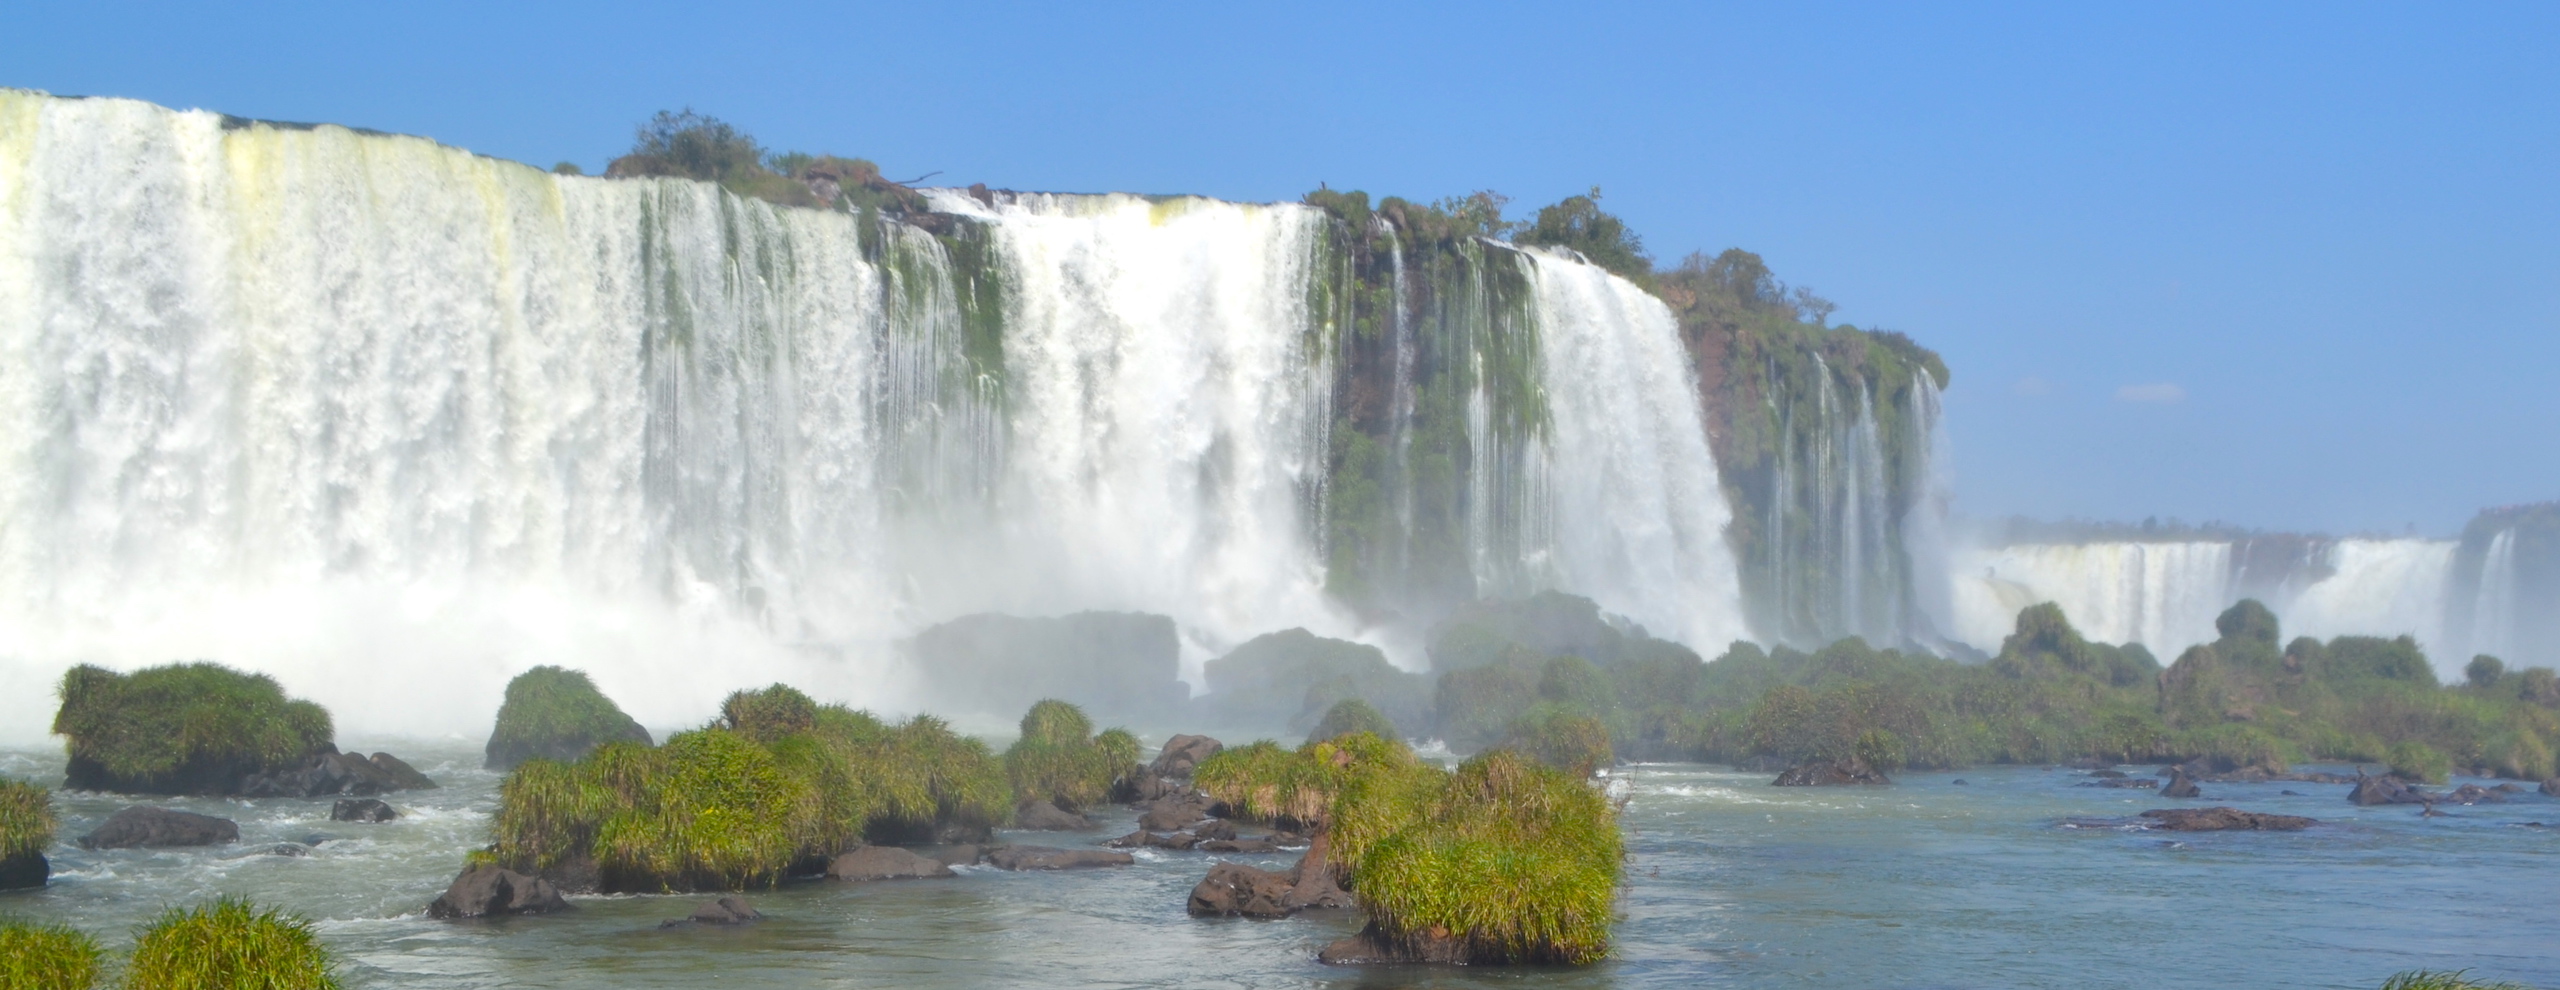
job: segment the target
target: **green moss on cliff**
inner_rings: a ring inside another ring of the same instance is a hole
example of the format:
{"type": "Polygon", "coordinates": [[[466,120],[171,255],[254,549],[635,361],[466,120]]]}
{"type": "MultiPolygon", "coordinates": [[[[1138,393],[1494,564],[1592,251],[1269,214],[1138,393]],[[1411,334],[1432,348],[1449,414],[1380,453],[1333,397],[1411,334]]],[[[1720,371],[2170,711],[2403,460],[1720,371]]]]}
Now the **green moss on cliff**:
{"type": "Polygon", "coordinates": [[[485,748],[485,766],[503,771],[531,758],[574,761],[600,744],[619,741],[651,743],[649,733],[598,690],[585,672],[553,666],[537,666],[510,680],[494,729],[485,748]]]}
{"type": "Polygon", "coordinates": [[[66,673],[59,690],[62,700],[52,731],[67,738],[69,787],[139,793],[231,793],[244,775],[290,769],[331,748],[333,731],[329,714],[316,703],[288,698],[274,679],[207,662],[146,668],[127,675],[84,664],[66,673]]]}

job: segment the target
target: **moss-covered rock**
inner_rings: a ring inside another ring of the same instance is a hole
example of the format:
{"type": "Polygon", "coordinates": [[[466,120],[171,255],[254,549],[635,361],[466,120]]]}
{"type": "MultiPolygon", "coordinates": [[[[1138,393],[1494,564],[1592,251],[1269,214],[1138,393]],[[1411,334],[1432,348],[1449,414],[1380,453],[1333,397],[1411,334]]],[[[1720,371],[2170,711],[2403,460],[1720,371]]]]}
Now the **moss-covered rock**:
{"type": "Polygon", "coordinates": [[[87,990],[97,984],[103,955],[94,938],[68,927],[36,924],[15,919],[0,919],[0,986],[17,990],[87,990]]]}
{"type": "Polygon", "coordinates": [[[68,788],[129,793],[219,795],[236,793],[248,776],[296,770],[334,751],[331,716],[316,703],[288,698],[274,679],[209,663],[188,663],[148,668],[125,675],[87,664],[66,672],[60,688],[61,704],[52,731],[66,738],[68,788]]]}
{"type": "Polygon", "coordinates": [[[1337,702],[1328,709],[1308,736],[1308,741],[1324,741],[1359,732],[1365,732],[1387,739],[1395,739],[1403,736],[1396,725],[1377,709],[1359,698],[1349,698],[1337,702]]]}
{"type": "Polygon", "coordinates": [[[47,789],[28,783],[0,780],[0,890],[44,886],[49,876],[49,865],[43,851],[50,846],[59,823],[50,806],[50,794],[47,789]]]}
{"type": "Polygon", "coordinates": [[[191,908],[173,908],[140,931],[123,984],[132,990],[202,990],[206,988],[255,987],[264,990],[337,990],[338,982],[331,953],[322,945],[309,921],[272,910],[261,910],[244,900],[226,897],[191,908]]]}
{"type": "Polygon", "coordinates": [[[516,676],[508,685],[495,727],[485,747],[485,767],[495,770],[509,770],[529,759],[575,762],[599,745],[611,742],[653,743],[649,733],[596,688],[586,672],[553,666],[538,666],[516,676]]]}

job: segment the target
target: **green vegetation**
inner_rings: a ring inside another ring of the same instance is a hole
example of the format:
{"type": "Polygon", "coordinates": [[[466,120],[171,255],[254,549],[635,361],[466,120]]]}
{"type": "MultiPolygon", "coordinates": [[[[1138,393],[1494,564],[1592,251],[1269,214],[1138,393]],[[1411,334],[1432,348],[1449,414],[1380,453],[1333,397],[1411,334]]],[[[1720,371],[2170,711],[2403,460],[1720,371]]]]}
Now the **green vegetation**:
{"type": "MultiPolygon", "coordinates": [[[[793,688],[776,686],[731,695],[719,723],[671,737],[663,747],[621,741],[601,746],[576,763],[529,759],[504,781],[492,827],[493,846],[479,858],[522,872],[572,877],[590,868],[601,890],[644,892],[741,889],[769,885],[864,841],[914,841],[980,835],[1009,815],[1013,799],[1003,768],[982,742],[957,735],[938,719],[921,715],[896,728],[841,705],[818,705],[793,688]]],[[[1135,742],[1125,744],[1134,763],[1135,742]]]]}
{"type": "Polygon", "coordinates": [[[52,731],[67,738],[69,786],[80,789],[162,794],[221,794],[235,791],[244,775],[293,769],[331,748],[333,732],[330,715],[317,704],[288,698],[275,680],[207,662],[146,668],[127,675],[84,664],[66,673],[60,688],[61,704],[52,731]]]}
{"type": "Polygon", "coordinates": [[[1580,778],[1501,749],[1468,760],[1453,774],[1419,763],[1402,744],[1367,733],[1354,733],[1288,750],[1266,740],[1230,749],[1203,762],[1195,778],[1206,792],[1243,816],[1321,832],[1328,836],[1334,866],[1389,942],[1453,939],[1472,962],[1588,964],[1606,954],[1623,848],[1610,802],[1580,778]]]}
{"type": "Polygon", "coordinates": [[[204,990],[208,988],[274,990],[332,990],[339,986],[329,951],[318,940],[309,921],[268,910],[261,911],[247,901],[225,897],[189,909],[173,908],[140,931],[124,983],[131,990],[204,990]]]}
{"type": "Polygon", "coordinates": [[[1403,735],[1394,723],[1370,704],[1358,698],[1347,698],[1329,707],[1307,738],[1311,741],[1324,741],[1355,733],[1368,733],[1384,739],[1401,739],[1403,735]]]}
{"type": "Polygon", "coordinates": [[[1105,802],[1117,788],[1133,780],[1139,772],[1137,739],[1124,729],[1109,729],[1097,736],[1083,710],[1066,702],[1048,698],[1034,704],[1020,721],[1021,737],[1003,754],[1004,766],[1018,801],[1046,801],[1071,812],[1105,802]]]}
{"type": "Polygon", "coordinates": [[[11,990],[87,990],[97,984],[103,955],[95,940],[83,933],[64,926],[44,925],[13,918],[0,918],[0,988],[11,990]]]}
{"type": "Polygon", "coordinates": [[[572,762],[602,743],[620,741],[651,744],[648,732],[597,689],[586,673],[554,666],[537,666],[511,679],[486,750],[486,767],[505,771],[531,757],[572,762]]]}
{"type": "Polygon", "coordinates": [[[51,843],[59,823],[50,807],[50,790],[33,784],[0,779],[0,861],[31,853],[41,854],[51,843]]]}
{"type": "Polygon", "coordinates": [[[2524,984],[2503,981],[2493,982],[2469,979],[2466,971],[2441,971],[2413,970],[2399,973],[2385,980],[2379,990],[2533,990],[2524,984]]]}
{"type": "Polygon", "coordinates": [[[903,185],[884,180],[874,162],[798,152],[770,153],[749,135],[725,121],[687,109],[680,111],[661,111],[637,128],[633,149],[608,164],[606,175],[613,178],[672,177],[713,182],[733,193],[786,206],[835,209],[860,213],[924,213],[923,195],[903,185]]]}
{"type": "Polygon", "coordinates": [[[1316,636],[1300,627],[1257,637],[1203,666],[1209,695],[1205,702],[1219,725],[1304,731],[1340,702],[1357,699],[1393,724],[1380,735],[1417,735],[1429,730],[1431,703],[1425,678],[1396,669],[1378,648],[1365,644],[1316,636]]]}

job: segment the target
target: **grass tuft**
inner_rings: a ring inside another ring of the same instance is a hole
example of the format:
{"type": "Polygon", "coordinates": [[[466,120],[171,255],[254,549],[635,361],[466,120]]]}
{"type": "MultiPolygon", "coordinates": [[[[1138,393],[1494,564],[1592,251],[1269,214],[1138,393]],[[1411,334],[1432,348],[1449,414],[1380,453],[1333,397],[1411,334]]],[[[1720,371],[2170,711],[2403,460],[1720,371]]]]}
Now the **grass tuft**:
{"type": "Polygon", "coordinates": [[[11,990],[87,990],[98,983],[102,952],[92,937],[68,927],[40,924],[13,918],[0,918],[0,988],[11,990]]]}
{"type": "Polygon", "coordinates": [[[122,674],[86,664],[67,671],[59,688],[61,703],[52,731],[65,737],[74,786],[142,793],[222,792],[234,787],[242,775],[290,769],[332,745],[333,729],[329,714],[316,703],[288,698],[274,679],[202,662],[159,666],[122,674]]]}
{"type": "Polygon", "coordinates": [[[1138,745],[1134,736],[1122,729],[1106,730],[1099,739],[1093,735],[1090,719],[1075,705],[1053,699],[1036,702],[1021,719],[1021,738],[1004,753],[1004,764],[1014,796],[1021,801],[1047,801],[1071,812],[1106,801],[1117,786],[1135,775],[1138,745]]]}
{"type": "Polygon", "coordinates": [[[259,910],[247,900],[225,897],[191,908],[173,908],[140,930],[124,984],[131,990],[206,990],[210,988],[272,990],[334,990],[339,986],[329,952],[318,940],[309,921],[270,910],[259,910]]]}
{"type": "Polygon", "coordinates": [[[50,845],[59,823],[50,806],[50,792],[46,788],[28,783],[0,780],[0,859],[31,853],[40,853],[50,845]]]}

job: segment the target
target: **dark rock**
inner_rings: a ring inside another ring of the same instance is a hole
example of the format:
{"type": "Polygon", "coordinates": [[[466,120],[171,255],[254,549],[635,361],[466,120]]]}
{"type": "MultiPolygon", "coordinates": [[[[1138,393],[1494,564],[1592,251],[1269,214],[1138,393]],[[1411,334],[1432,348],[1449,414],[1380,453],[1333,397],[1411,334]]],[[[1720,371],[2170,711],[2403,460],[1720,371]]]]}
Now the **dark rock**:
{"type": "Polygon", "coordinates": [[[2523,793],[2524,789],[2521,785],[2513,782],[2502,782],[2491,789],[2503,794],[2514,794],[2523,793]]]}
{"type": "Polygon", "coordinates": [[[1195,835],[1204,840],[1232,840],[1238,837],[1233,822],[1222,819],[1210,819],[1199,823],[1189,830],[1195,835]]]}
{"type": "Polygon", "coordinates": [[[2362,806],[2393,804],[2431,804],[2435,797],[2417,789],[2394,777],[2388,776],[2368,776],[2360,773],[2349,795],[2350,802],[2362,806]]]}
{"type": "Polygon", "coordinates": [[[2080,787],[2120,789],[2146,789],[2158,787],[2161,781],[2150,778],[2129,778],[2120,777],[2095,779],[2074,785],[2080,787]]]}
{"type": "Polygon", "coordinates": [[[1248,839],[1206,840],[1200,842],[1197,847],[1200,851],[1212,853],[1245,854],[1265,854],[1279,852],[1281,847],[1267,839],[1248,839]]]}
{"type": "Polygon", "coordinates": [[[1178,734],[1168,739],[1148,769],[1153,776],[1187,781],[1200,762],[1223,750],[1223,743],[1207,736],[1178,734]]]}
{"type": "Polygon", "coordinates": [[[1889,785],[1892,781],[1857,756],[1842,760],[1816,761],[1791,768],[1781,773],[1774,782],[1775,786],[1889,785]]]}
{"type": "Polygon", "coordinates": [[[142,806],[131,806],[119,811],[94,831],[78,840],[83,848],[97,849],[202,846],[237,842],[239,835],[237,824],[229,820],[194,813],[142,806]]]}
{"type": "Polygon", "coordinates": [[[1013,827],[1022,830],[1045,831],[1078,831],[1092,828],[1094,823],[1083,815],[1063,810],[1046,801],[1027,801],[1016,807],[1013,827]]]}
{"type": "Polygon", "coordinates": [[[1186,912],[1195,917],[1218,917],[1235,916],[1259,918],[1277,918],[1296,913],[1298,908],[1288,902],[1296,884],[1291,875],[1230,862],[1221,861],[1213,865],[1205,878],[1194,887],[1186,903],[1186,912]]]}
{"type": "Polygon", "coordinates": [[[1969,781],[1958,777],[1951,782],[1953,786],[1969,786],[1969,781]]]}
{"type": "Polygon", "coordinates": [[[301,844],[288,842],[274,845],[265,850],[263,854],[284,857],[306,857],[310,855],[311,851],[310,847],[301,844]]]}
{"type": "Polygon", "coordinates": [[[325,834],[313,833],[295,840],[306,846],[318,847],[334,838],[325,834]]]}
{"type": "Polygon", "coordinates": [[[989,851],[986,858],[989,864],[1008,871],[1037,870],[1055,870],[1128,865],[1134,862],[1133,857],[1126,853],[1091,850],[1071,850],[1032,846],[1005,846],[989,851]]]}
{"type": "MultiPolygon", "coordinates": [[[[857,881],[951,877],[956,875],[947,862],[903,848],[891,846],[864,846],[838,856],[826,867],[826,876],[832,880],[857,881]]],[[[973,863],[977,858],[973,850],[968,861],[973,863]]]]}
{"type": "Polygon", "coordinates": [[[1444,964],[1462,965],[1470,961],[1464,943],[1453,937],[1422,936],[1406,938],[1390,938],[1372,921],[1356,935],[1333,942],[1318,952],[1318,961],[1328,965],[1444,964]]]}
{"type": "Polygon", "coordinates": [[[740,925],[764,920],[764,916],[747,902],[735,896],[723,896],[698,906],[688,918],[661,922],[661,929],[705,925],[740,925]]]}
{"type": "Polygon", "coordinates": [[[1102,844],[1114,848],[1154,847],[1176,850],[1190,850],[1200,842],[1199,836],[1189,832],[1154,833],[1140,830],[1127,835],[1107,840],[1102,844]]]}
{"type": "Polygon", "coordinates": [[[411,765],[388,753],[376,752],[369,757],[369,762],[391,779],[399,790],[414,790],[437,789],[439,785],[411,765]]]}
{"type": "Polygon", "coordinates": [[[2191,799],[2200,797],[2200,789],[2194,779],[2190,777],[2184,767],[2173,767],[2168,781],[2160,786],[2159,793],[2162,797],[2191,799]]]}
{"type": "Polygon", "coordinates": [[[924,845],[905,847],[910,851],[948,866],[975,865],[983,860],[990,846],[982,843],[958,843],[954,844],[924,845]]]}
{"type": "Polygon", "coordinates": [[[336,801],[331,814],[332,821],[363,823],[383,823],[395,820],[399,815],[392,807],[382,800],[371,798],[349,798],[336,801]]]}
{"type": "MultiPolygon", "coordinates": [[[[400,790],[408,786],[401,770],[417,780],[426,779],[394,758],[389,761],[397,766],[386,766],[363,756],[333,752],[317,756],[297,769],[267,774],[249,774],[242,779],[237,793],[252,797],[313,797],[333,795],[368,796],[400,790]]],[[[425,786],[434,787],[431,780],[425,786]]]]}
{"type": "Polygon", "coordinates": [[[2462,805],[2471,805],[2485,803],[2505,803],[2505,795],[2496,790],[2475,784],[2464,784],[2438,797],[2439,802],[2462,805]]]}
{"type": "Polygon", "coordinates": [[[569,905],[552,882],[497,867],[484,865],[469,868],[462,872],[447,890],[428,906],[427,913],[432,919],[469,918],[499,915],[544,913],[568,909],[569,905]]]}
{"type": "Polygon", "coordinates": [[[2302,796],[2300,793],[2289,789],[2280,791],[2280,794],[2286,796],[2302,796]]]}
{"type": "Polygon", "coordinates": [[[590,855],[577,852],[540,871],[539,878],[548,881],[563,895],[588,894],[603,892],[601,865],[590,855]]]}
{"type": "Polygon", "coordinates": [[[1319,835],[1291,871],[1294,885],[1289,897],[1290,904],[1307,909],[1346,909],[1356,905],[1352,895],[1340,887],[1330,865],[1328,840],[1319,835]]]}
{"type": "Polygon", "coordinates": [[[29,851],[6,857],[0,857],[0,890],[6,890],[43,887],[48,883],[50,869],[48,860],[39,852],[29,851]]]}
{"type": "Polygon", "coordinates": [[[1139,818],[1138,826],[1146,831],[1163,832],[1185,830],[1210,817],[1211,803],[1203,795],[1185,794],[1159,800],[1147,806],[1139,818]]]}
{"type": "Polygon", "coordinates": [[[2544,779],[2538,789],[2540,793],[2547,796],[2560,797],[2560,777],[2544,779]]]}
{"type": "Polygon", "coordinates": [[[2172,831],[2206,831],[2251,830],[2286,831],[2300,830],[2318,823],[2313,819],[2305,817],[2247,812],[2228,807],[2158,809],[2141,812],[2139,816],[2159,823],[2151,827],[2172,831]]]}

